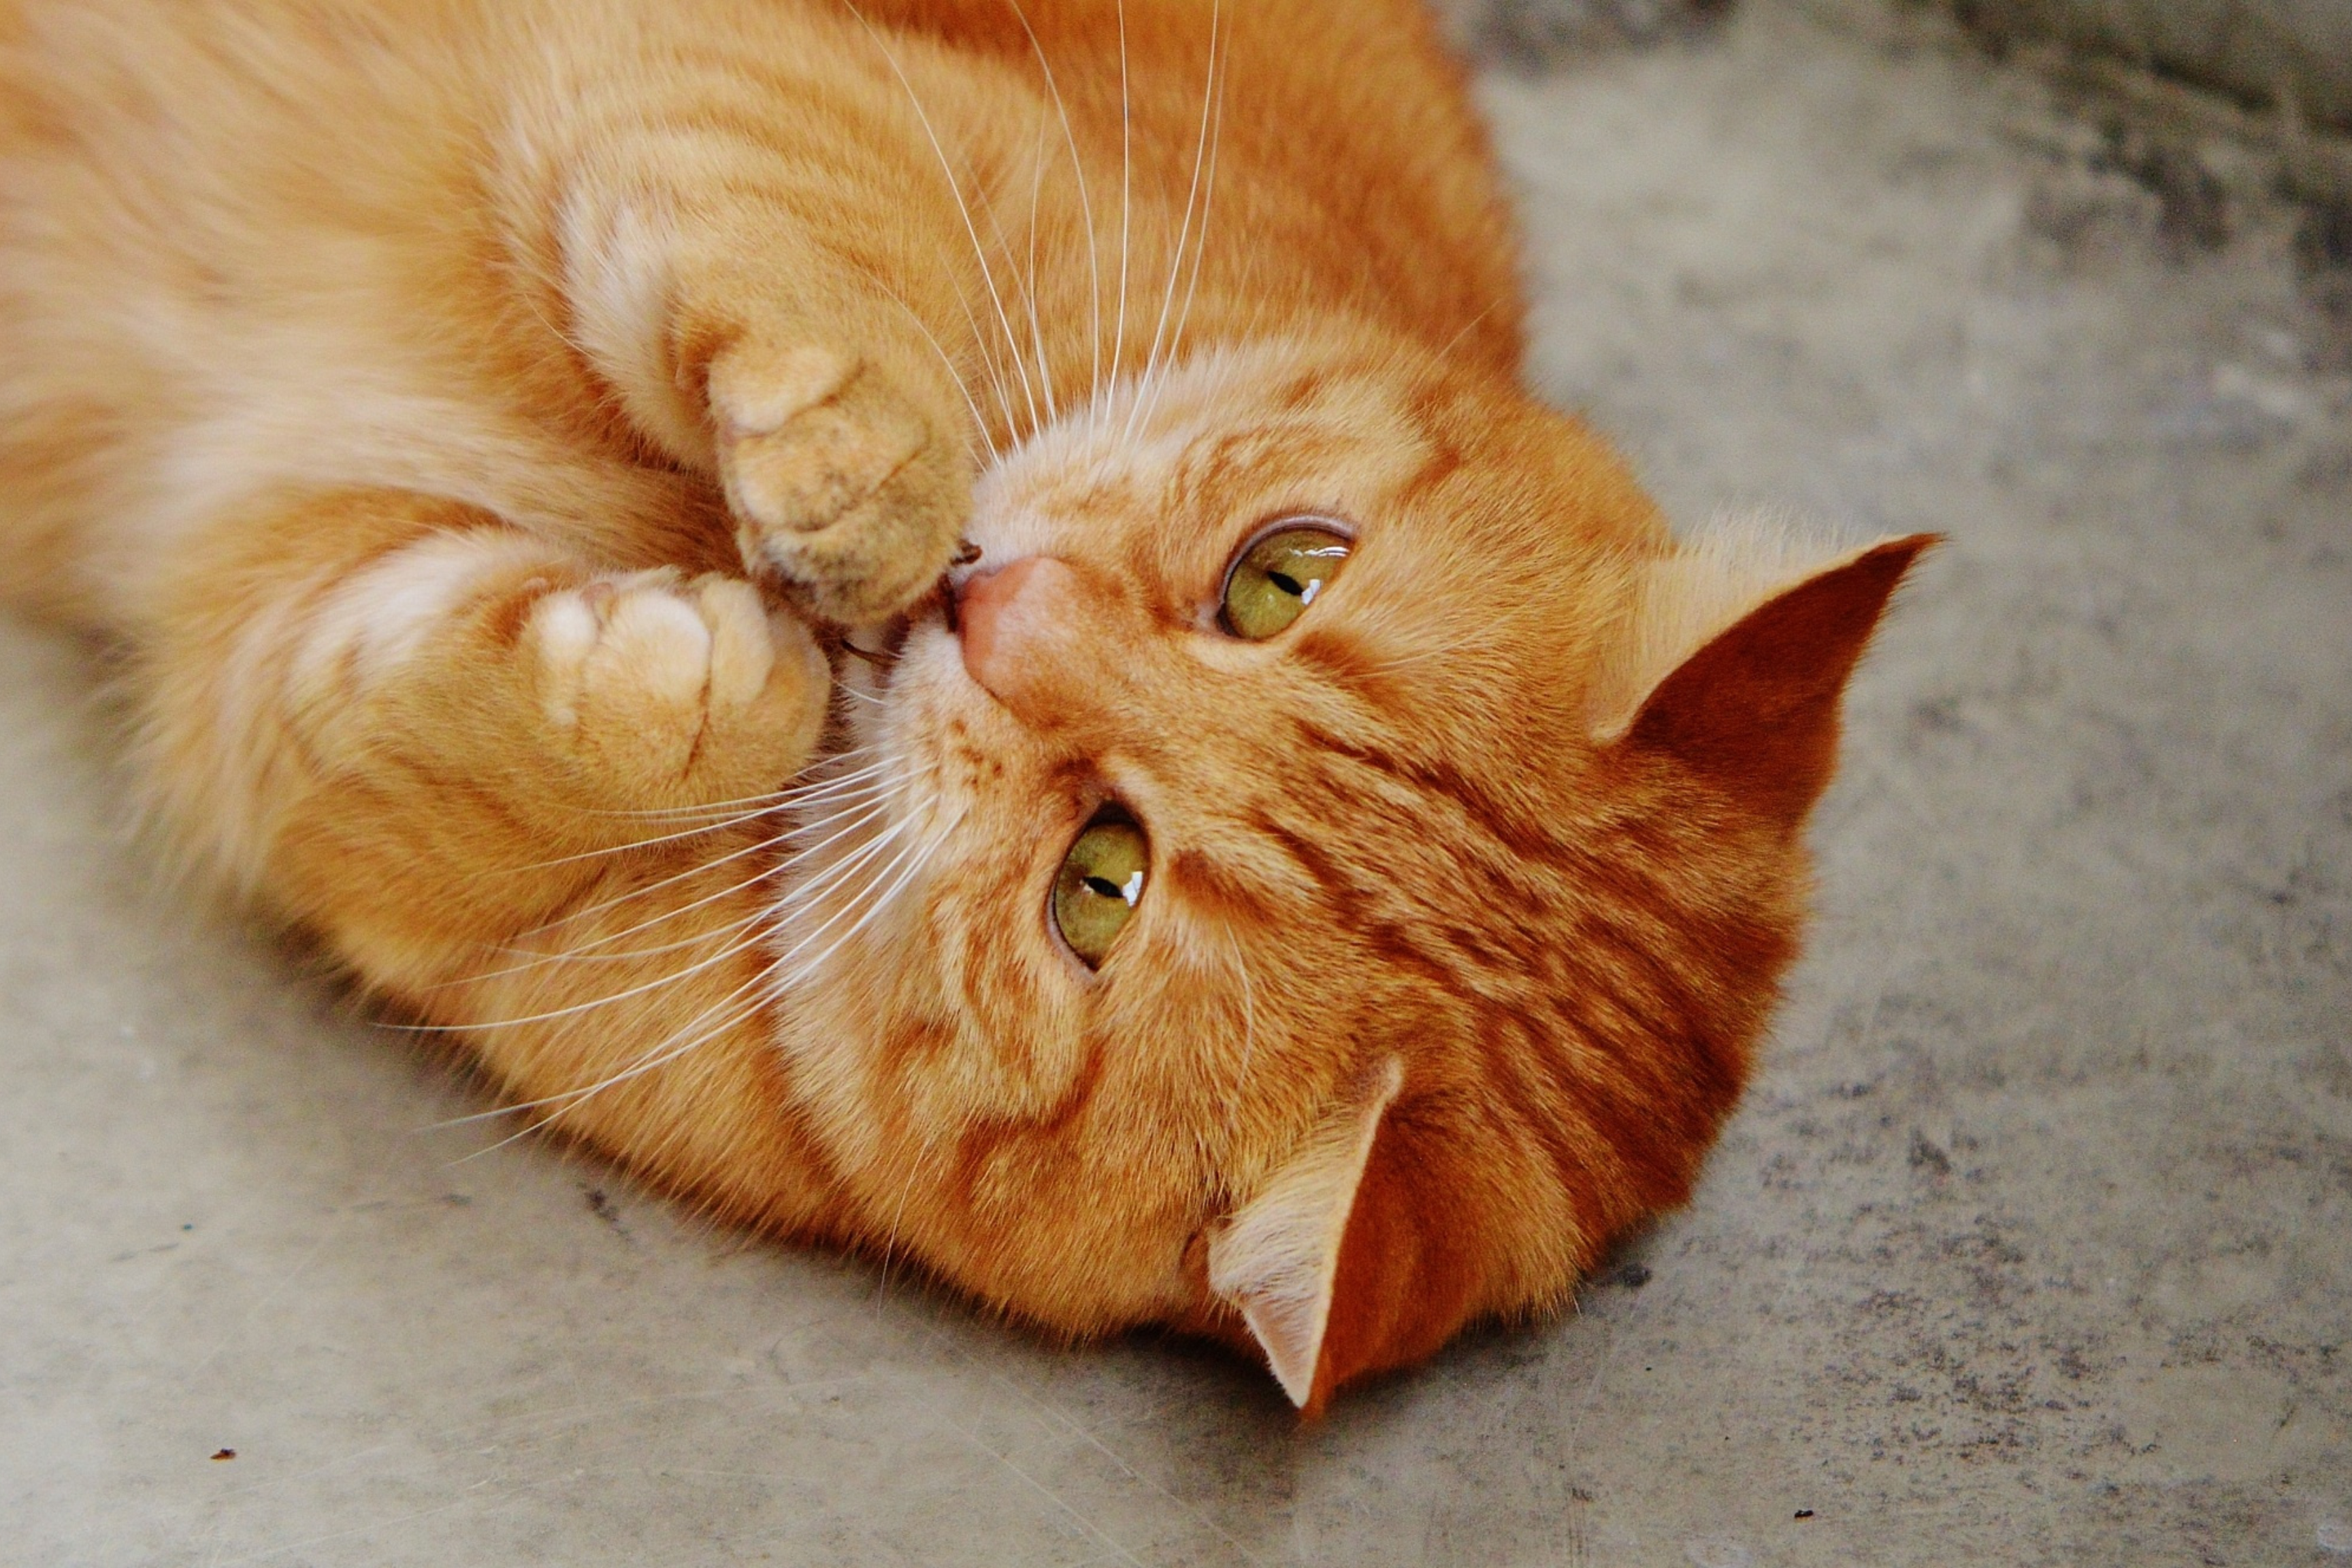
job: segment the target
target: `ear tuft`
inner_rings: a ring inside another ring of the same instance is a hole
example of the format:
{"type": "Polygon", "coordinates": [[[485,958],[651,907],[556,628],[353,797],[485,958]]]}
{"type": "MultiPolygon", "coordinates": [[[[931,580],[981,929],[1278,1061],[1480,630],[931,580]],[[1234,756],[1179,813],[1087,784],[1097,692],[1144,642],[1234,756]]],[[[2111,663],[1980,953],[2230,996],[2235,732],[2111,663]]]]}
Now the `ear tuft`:
{"type": "Polygon", "coordinates": [[[1209,1241],[1210,1289],[1239,1310],[1286,1394],[1302,1409],[1314,1400],[1349,1219],[1383,1116],[1402,1085],[1402,1062],[1392,1055],[1383,1060],[1328,1113],[1306,1142],[1209,1241]]]}
{"type": "Polygon", "coordinates": [[[1865,545],[1809,570],[1790,571],[1784,562],[1749,563],[1744,574],[1723,551],[1698,550],[1656,563],[1643,587],[1626,658],[1596,689],[1592,725],[1595,740],[1670,753],[1772,818],[1794,825],[1827,784],[1835,759],[1840,696],[1896,588],[1916,560],[1940,537],[1921,533],[1865,545]]]}

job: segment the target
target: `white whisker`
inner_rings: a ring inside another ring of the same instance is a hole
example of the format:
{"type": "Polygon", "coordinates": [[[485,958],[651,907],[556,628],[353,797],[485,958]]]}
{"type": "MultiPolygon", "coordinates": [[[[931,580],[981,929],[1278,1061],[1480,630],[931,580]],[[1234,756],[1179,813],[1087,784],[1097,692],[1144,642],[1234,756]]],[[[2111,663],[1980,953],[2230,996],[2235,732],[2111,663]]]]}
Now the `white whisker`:
{"type": "MultiPolygon", "coordinates": [[[[1058,418],[1049,370],[1045,359],[1034,285],[1034,239],[1038,201],[1042,189],[1043,161],[1032,148],[1033,184],[1030,233],[1032,239],[1030,270],[1024,275],[1011,238],[1004,230],[995,202],[982,193],[980,200],[1000,254],[1003,257],[1015,290],[1015,303],[1025,311],[1036,355],[1037,377],[1048,420],[1058,418]]],[[[1029,362],[1020,358],[1023,352],[1016,342],[1011,346],[1024,384],[1029,384],[1029,362]]],[[[1045,124],[1041,115],[1036,141],[1043,141],[1045,124]]],[[[1032,428],[1038,426],[1034,404],[1031,405],[1032,428]]]]}
{"type": "MultiPolygon", "coordinates": [[[[840,948],[890,906],[903,887],[928,864],[929,858],[961,824],[961,816],[951,819],[927,841],[908,847],[869,881],[848,907],[854,909],[859,900],[868,900],[866,910],[855,923],[814,959],[808,962],[783,982],[779,990],[800,984],[815,975],[840,948]],[[879,895],[874,895],[872,889],[896,870],[896,877],[879,895]]],[[[791,951],[795,953],[841,917],[837,913],[791,951]]]]}
{"type": "MultiPolygon", "coordinates": [[[[429,987],[435,990],[505,976],[558,962],[609,959],[614,955],[594,953],[593,950],[642,932],[748,890],[796,867],[886,813],[895,795],[884,795],[848,812],[837,812],[824,819],[821,826],[838,828],[820,842],[786,856],[748,878],[614,932],[587,940],[558,952],[538,954],[524,963],[429,987]]],[[[813,829],[805,825],[635,892],[608,900],[597,908],[611,909],[647,892],[793,840],[813,829]]],[[[522,935],[535,934],[581,918],[592,910],[582,910],[522,935]]],[[[692,943],[691,938],[648,951],[657,953],[692,943]]],[[[729,929],[763,917],[757,914],[716,929],[729,929]]]]}
{"type": "Polygon", "coordinates": [[[787,888],[776,900],[773,908],[781,920],[820,898],[854,875],[909,828],[911,818],[895,823],[866,844],[814,873],[804,882],[787,888]]]}
{"type": "Polygon", "coordinates": [[[1101,344],[1101,287],[1095,224],[1084,164],[1076,142],[1074,128],[1056,79],[1039,40],[1019,0],[1007,0],[1028,38],[1060,119],[1077,188],[1087,236],[1090,287],[1091,337],[1093,345],[1093,389],[1098,391],[1102,384],[1101,344]]]}
{"type": "Polygon", "coordinates": [[[554,1107],[552,1110],[505,1138],[463,1157],[458,1163],[479,1158],[546,1126],[604,1091],[667,1065],[758,1014],[761,1004],[751,998],[710,1027],[679,1044],[680,1036],[755,988],[760,979],[757,975],[705,1009],[620,1071],[588,1086],[432,1124],[427,1131],[450,1129],[554,1107]]]}
{"type": "MultiPolygon", "coordinates": [[[[1033,148],[1033,180],[1028,231],[1028,273],[1024,288],[1030,321],[1032,342],[1050,419],[1057,421],[1059,417],[1052,376],[1050,359],[1043,338],[1038,291],[1038,231],[1045,159],[1041,153],[1033,148]]],[[[1043,142],[1045,126],[1041,120],[1038,141],[1043,142]]]]}
{"type": "MultiPolygon", "coordinates": [[[[616,933],[574,949],[539,953],[515,949],[500,949],[524,960],[506,968],[489,971],[469,977],[469,984],[506,977],[552,965],[633,963],[696,947],[722,934],[735,931],[765,920],[765,910],[758,910],[654,946],[602,952],[592,949],[667,921],[672,915],[656,916],[626,932],[616,933]]],[[[715,898],[738,893],[755,884],[757,878],[736,885],[715,898]]]]}
{"type": "MultiPolygon", "coordinates": [[[[593,815],[619,818],[644,819],[671,819],[721,813],[741,807],[757,807],[746,816],[757,816],[771,808],[792,805],[804,797],[851,778],[870,776],[885,770],[888,763],[877,762],[846,776],[838,774],[812,778],[809,783],[760,795],[688,806],[599,812],[593,815]]],[[[875,748],[860,745],[826,756],[803,770],[800,777],[808,778],[821,769],[875,754],[875,748]]]]}
{"type": "MultiPolygon", "coordinates": [[[[1008,384],[1000,360],[992,347],[969,299],[960,283],[954,283],[958,301],[971,331],[973,349],[980,357],[1005,430],[1010,434],[1018,425],[1008,384]]],[[[992,454],[1002,457],[992,435],[989,443],[992,454]]]]}
{"type": "MultiPolygon", "coordinates": [[[[810,830],[803,824],[719,857],[697,864],[665,878],[567,913],[556,919],[515,933],[517,939],[541,934],[583,920],[721,867],[791,841],[810,830]]],[[[898,785],[877,785],[870,792],[859,792],[854,810],[863,811],[884,805],[896,795],[898,785]]]]}
{"type": "Polygon", "coordinates": [[[877,1292],[877,1307],[887,1300],[893,1254],[906,1203],[922,1171],[928,1168],[935,1145],[927,1140],[922,1146],[920,1153],[910,1168],[898,1197],[882,1250],[882,1264],[877,1292]]]}
{"type": "Polygon", "coordinates": [[[1001,458],[988,423],[968,382],[930,328],[896,290],[877,282],[876,286],[900,309],[933,350],[966,403],[973,422],[974,433],[992,459],[1001,458]]]}
{"type": "MultiPolygon", "coordinates": [[[[772,995],[812,973],[883,910],[961,820],[957,818],[923,844],[907,846],[870,879],[846,907],[715,1004],[708,1007],[625,1068],[590,1086],[441,1123],[439,1127],[453,1127],[552,1106],[558,1108],[530,1126],[466,1158],[478,1157],[571,1112],[596,1095],[682,1058],[760,1010],[760,1002],[733,1013],[710,1028],[681,1042],[680,1037],[719,1010],[756,991],[772,995]],[[860,918],[816,959],[780,984],[773,977],[792,958],[844,917],[895,871],[897,875],[879,897],[872,900],[860,918]]],[[[675,979],[739,953],[756,944],[757,939],[732,944],[719,956],[668,978],[675,979]]],[[[506,1020],[507,1024],[543,1021],[574,1010],[567,1008],[531,1019],[506,1020]]],[[[900,829],[894,828],[868,849],[887,844],[900,829]]]]}
{"type": "MultiPolygon", "coordinates": [[[[1202,184],[1202,219],[1182,309],[1169,344],[1168,363],[1171,368],[1181,362],[1181,345],[1198,289],[1206,256],[1222,138],[1223,119],[1231,73],[1223,68],[1213,42],[1211,68],[1214,80],[1214,120],[1209,148],[1207,174],[1202,184]]],[[[1225,38],[1224,54],[1231,56],[1230,33],[1225,38]]]]}
{"type": "Polygon", "coordinates": [[[1158,366],[1191,232],[1194,208],[1205,163],[1218,70],[1222,0],[1213,2],[1202,113],[1193,167],[1181,226],[1171,261],[1160,312],[1125,431],[1126,438],[1131,442],[1145,403],[1144,391],[1150,387],[1158,366]]]}
{"type": "Polygon", "coordinates": [[[515,867],[495,868],[485,875],[522,875],[598,858],[625,854],[716,833],[775,814],[786,807],[768,806],[693,827],[515,867]]]}
{"type": "Polygon", "coordinates": [[[1447,358],[1497,307],[1492,304],[1482,310],[1453,335],[1440,351],[1437,357],[1441,360],[1447,358]]]}
{"type": "Polygon", "coordinates": [[[883,56],[901,84],[954,197],[1008,346],[1022,374],[1033,426],[1037,419],[1034,389],[1029,386],[1025,367],[1020,363],[1018,343],[965,195],[930,119],[902,65],[879,31],[853,0],[843,0],[883,56]]]}
{"type": "Polygon", "coordinates": [[[1131,225],[1132,144],[1132,123],[1127,24],[1123,0],[1117,0],[1118,32],[1121,126],[1121,189],[1119,271],[1116,330],[1112,358],[1112,379],[1116,382],[1123,374],[1128,314],[1131,225]]]}
{"type": "MultiPolygon", "coordinates": [[[[998,251],[1011,278],[1015,305],[1025,310],[1034,335],[1037,321],[1034,298],[1030,280],[1024,274],[1012,241],[1003,226],[996,203],[985,190],[976,190],[981,211],[986,217],[998,251]]],[[[1024,388],[1032,429],[1039,427],[1037,399],[1040,395],[1039,382],[1031,376],[1031,361],[1025,357],[1017,330],[1007,324],[1007,350],[1024,388]]],[[[1052,416],[1052,393],[1049,385],[1043,390],[1048,419],[1052,416]]]]}
{"type": "MultiPolygon", "coordinates": [[[[957,823],[953,822],[924,844],[907,846],[864,886],[849,905],[718,1001],[703,1010],[625,1068],[589,1086],[437,1124],[447,1128],[551,1107],[558,1108],[530,1126],[467,1158],[478,1157],[574,1110],[597,1094],[677,1060],[760,1010],[759,999],[690,1038],[680,1039],[714,1014],[748,995],[772,995],[784,987],[774,984],[774,976],[800,952],[846,915],[885,879],[898,873],[880,899],[872,902],[859,920],[814,962],[819,966],[884,909],[957,823]]],[[[659,981],[584,1005],[596,1006],[672,982],[746,952],[761,939],[756,937],[730,944],[721,953],[659,981]]],[[[843,864],[851,868],[870,858],[909,826],[902,822],[843,864]]],[[[566,1008],[485,1026],[503,1026],[556,1019],[583,1009],[566,1008]]]]}
{"type": "Polygon", "coordinates": [[[457,1025],[404,1025],[396,1026],[410,1032],[432,1034],[464,1033],[478,1030],[503,1029],[551,1022],[577,1016],[656,991],[717,965],[745,947],[740,942],[715,955],[672,973],[607,995],[534,1014],[457,1025]]]}

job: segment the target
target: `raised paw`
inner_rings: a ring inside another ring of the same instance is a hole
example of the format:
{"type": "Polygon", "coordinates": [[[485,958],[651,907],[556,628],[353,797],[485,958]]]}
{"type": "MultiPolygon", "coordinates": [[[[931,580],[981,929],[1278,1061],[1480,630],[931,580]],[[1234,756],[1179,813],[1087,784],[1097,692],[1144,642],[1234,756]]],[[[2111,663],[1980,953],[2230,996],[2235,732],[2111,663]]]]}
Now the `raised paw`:
{"type": "Polygon", "coordinates": [[[961,432],[875,360],[852,353],[812,346],[777,347],[747,336],[722,352],[710,365],[709,386],[725,492],[737,521],[739,547],[753,575],[775,574],[814,616],[845,626],[877,624],[901,611],[938,581],[957,548],[969,509],[971,477],[961,432]]]}
{"type": "Polygon", "coordinates": [[[738,799],[772,790],[805,764],[820,737],[830,679],[827,661],[810,633],[794,616],[770,614],[749,583],[713,574],[688,581],[666,569],[598,580],[540,598],[524,625],[520,646],[524,679],[550,742],[593,795],[620,806],[670,806],[738,799]]]}

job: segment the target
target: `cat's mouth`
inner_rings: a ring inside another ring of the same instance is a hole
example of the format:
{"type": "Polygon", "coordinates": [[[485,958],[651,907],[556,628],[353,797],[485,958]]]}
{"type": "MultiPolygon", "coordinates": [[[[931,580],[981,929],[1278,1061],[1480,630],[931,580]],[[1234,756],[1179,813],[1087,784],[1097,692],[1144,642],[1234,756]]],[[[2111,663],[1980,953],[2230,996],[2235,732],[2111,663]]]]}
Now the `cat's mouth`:
{"type": "Polygon", "coordinates": [[[980,561],[981,550],[968,542],[960,546],[949,573],[941,575],[927,593],[881,627],[864,630],[845,630],[837,634],[835,646],[839,653],[887,670],[897,664],[914,626],[936,616],[951,635],[960,631],[955,573],[980,561]]]}
{"type": "Polygon", "coordinates": [[[838,634],[835,647],[838,653],[884,669],[893,667],[898,662],[913,620],[912,611],[896,617],[879,631],[857,632],[844,631],[838,634]]]}

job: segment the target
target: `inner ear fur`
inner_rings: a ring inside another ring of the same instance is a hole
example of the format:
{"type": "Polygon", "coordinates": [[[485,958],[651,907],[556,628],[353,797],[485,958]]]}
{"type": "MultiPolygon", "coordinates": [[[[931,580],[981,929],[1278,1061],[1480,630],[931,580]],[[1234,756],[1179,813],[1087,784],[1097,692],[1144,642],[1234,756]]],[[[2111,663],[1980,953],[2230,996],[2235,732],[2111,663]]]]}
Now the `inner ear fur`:
{"type": "Polygon", "coordinates": [[[1280,1384],[1297,1405],[1307,1407],[1314,1399],[1346,1232],[1382,1120],[1402,1083],[1402,1062],[1391,1056],[1381,1061],[1327,1111],[1313,1132],[1209,1241],[1209,1289],[1238,1310],[1280,1384]]]}
{"type": "Polygon", "coordinates": [[[1879,541],[1805,569],[1790,565],[1786,547],[1701,547],[1652,564],[1641,585],[1624,655],[1596,686],[1591,728],[1595,742],[1668,753],[1771,819],[1794,826],[1817,799],[1835,765],[1841,695],[1897,586],[1919,556],[1941,537],[1926,533],[1879,541]]]}
{"type": "Polygon", "coordinates": [[[1209,1241],[1210,1289],[1237,1310],[1285,1392],[1307,1415],[1318,1415],[1338,1387],[1359,1377],[1419,1361],[1442,1346],[1469,1315],[1476,1291],[1462,1215],[1449,1215],[1447,1199],[1458,1186],[1429,1165],[1446,1138],[1421,1136],[1413,1107],[1396,1104],[1403,1076],[1401,1060],[1390,1056],[1339,1098],[1307,1141],[1209,1241]]]}

